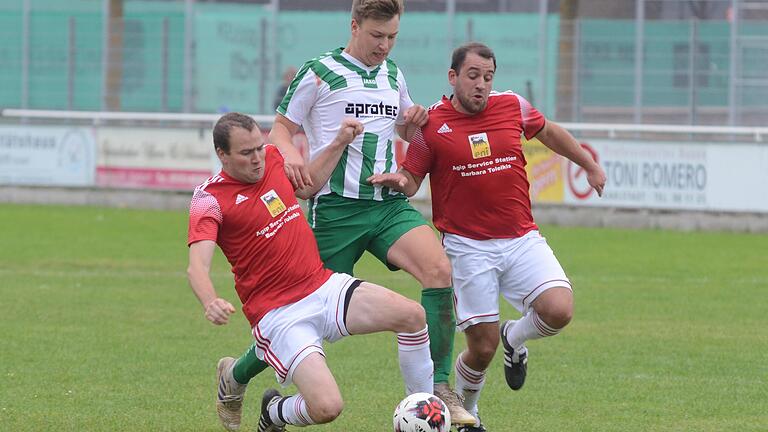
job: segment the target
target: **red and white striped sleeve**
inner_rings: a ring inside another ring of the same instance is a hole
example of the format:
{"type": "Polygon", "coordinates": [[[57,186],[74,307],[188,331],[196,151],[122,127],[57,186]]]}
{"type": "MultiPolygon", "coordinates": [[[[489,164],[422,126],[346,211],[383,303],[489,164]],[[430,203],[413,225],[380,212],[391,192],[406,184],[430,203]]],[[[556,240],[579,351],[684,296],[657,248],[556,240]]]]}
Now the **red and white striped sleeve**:
{"type": "Polygon", "coordinates": [[[546,118],[523,97],[517,94],[515,94],[518,100],[520,106],[522,122],[523,132],[527,139],[531,139],[537,135],[543,128],[546,122],[546,118]]]}
{"type": "Polygon", "coordinates": [[[220,205],[215,197],[201,188],[195,190],[190,206],[190,212],[188,232],[188,245],[199,241],[206,240],[216,241],[218,237],[218,230],[223,218],[220,205]]]}
{"type": "Polygon", "coordinates": [[[424,178],[431,168],[433,159],[432,150],[424,138],[421,128],[418,128],[411,139],[407,150],[405,162],[402,167],[417,177],[424,178]]]}

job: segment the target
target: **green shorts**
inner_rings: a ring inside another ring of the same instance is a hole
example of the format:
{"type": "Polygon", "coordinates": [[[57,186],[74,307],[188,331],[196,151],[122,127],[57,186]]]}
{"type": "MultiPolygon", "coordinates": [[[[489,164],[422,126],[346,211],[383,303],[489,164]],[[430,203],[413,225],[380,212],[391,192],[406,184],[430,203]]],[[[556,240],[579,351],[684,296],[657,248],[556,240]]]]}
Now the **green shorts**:
{"type": "Polygon", "coordinates": [[[314,231],[321,257],[326,267],[336,272],[342,272],[352,275],[355,264],[366,250],[370,252],[392,271],[399,269],[387,262],[387,251],[405,233],[416,227],[427,224],[422,215],[409,204],[405,197],[392,198],[384,201],[362,200],[347,198],[334,194],[327,194],[308,200],[307,218],[314,231]]]}

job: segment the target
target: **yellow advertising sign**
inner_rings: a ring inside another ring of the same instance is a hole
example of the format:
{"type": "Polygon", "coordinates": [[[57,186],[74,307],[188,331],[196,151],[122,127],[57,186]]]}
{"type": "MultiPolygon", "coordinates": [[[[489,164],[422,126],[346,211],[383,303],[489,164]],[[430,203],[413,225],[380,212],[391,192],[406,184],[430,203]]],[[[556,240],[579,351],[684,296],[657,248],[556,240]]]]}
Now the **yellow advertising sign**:
{"type": "Polygon", "coordinates": [[[563,158],[553,152],[539,141],[535,139],[529,141],[521,138],[525,158],[527,162],[526,169],[530,185],[530,193],[532,202],[553,203],[563,203],[564,199],[564,183],[562,166],[563,158]]]}

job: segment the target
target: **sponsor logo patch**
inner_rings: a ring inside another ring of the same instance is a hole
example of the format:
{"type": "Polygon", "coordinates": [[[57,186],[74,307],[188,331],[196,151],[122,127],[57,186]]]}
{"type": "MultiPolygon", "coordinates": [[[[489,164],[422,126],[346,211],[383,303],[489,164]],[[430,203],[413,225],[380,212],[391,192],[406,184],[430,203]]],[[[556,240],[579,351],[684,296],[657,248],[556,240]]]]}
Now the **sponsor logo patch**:
{"type": "Polygon", "coordinates": [[[491,150],[489,141],[486,133],[481,133],[479,134],[475,134],[468,137],[472,152],[473,159],[477,159],[491,156],[491,150]]]}
{"type": "Polygon", "coordinates": [[[273,218],[286,210],[286,206],[279,197],[273,189],[269,191],[260,197],[262,201],[265,205],[273,218]]]}
{"type": "Polygon", "coordinates": [[[353,115],[357,118],[366,117],[387,117],[392,119],[396,119],[398,114],[398,106],[386,105],[382,102],[378,104],[348,103],[345,109],[345,114],[349,115],[353,115]]]}

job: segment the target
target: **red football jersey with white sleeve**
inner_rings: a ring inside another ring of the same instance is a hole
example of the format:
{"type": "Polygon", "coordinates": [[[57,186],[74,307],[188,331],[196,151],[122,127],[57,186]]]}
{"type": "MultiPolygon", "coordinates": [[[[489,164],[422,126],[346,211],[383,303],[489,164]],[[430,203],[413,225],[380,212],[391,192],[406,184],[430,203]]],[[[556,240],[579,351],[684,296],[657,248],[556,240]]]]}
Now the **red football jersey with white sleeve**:
{"type": "Polygon", "coordinates": [[[473,115],[464,114],[454,109],[449,98],[445,97],[429,109],[429,120],[411,140],[403,167],[413,174],[422,178],[429,174],[432,197],[433,223],[440,231],[480,240],[499,238],[517,238],[537,228],[532,215],[528,180],[525,168],[526,163],[521,144],[521,134],[531,139],[544,127],[545,119],[526,99],[512,92],[491,92],[485,110],[473,115]]]}
{"type": "Polygon", "coordinates": [[[282,156],[274,146],[268,144],[265,148],[265,175],[259,182],[251,184],[241,183],[222,171],[196,188],[191,203],[188,236],[188,244],[203,240],[213,240],[218,244],[231,265],[237,293],[243,305],[243,312],[253,327],[269,310],[298,301],[313,292],[329,279],[332,272],[323,266],[315,239],[295,197],[293,187],[284,172],[282,156]]]}

